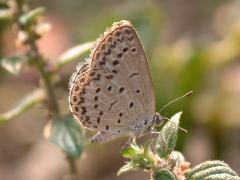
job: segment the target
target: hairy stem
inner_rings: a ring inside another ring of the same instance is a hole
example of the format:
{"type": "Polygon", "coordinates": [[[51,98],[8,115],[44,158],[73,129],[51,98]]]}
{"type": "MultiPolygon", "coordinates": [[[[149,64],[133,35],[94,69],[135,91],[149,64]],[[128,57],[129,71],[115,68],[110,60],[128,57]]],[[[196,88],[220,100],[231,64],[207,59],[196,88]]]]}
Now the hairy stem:
{"type": "MultiPolygon", "coordinates": [[[[21,15],[22,15],[28,11],[27,4],[23,1],[25,0],[15,0],[16,9],[15,10],[15,21],[17,26],[19,30],[23,32],[27,35],[27,39],[24,43],[27,49],[27,53],[26,54],[28,57],[30,61],[36,67],[40,74],[40,79],[43,83],[43,87],[45,90],[47,95],[48,109],[50,114],[49,115],[54,117],[55,119],[59,120],[60,112],[59,107],[54,90],[53,84],[51,81],[51,74],[48,69],[48,65],[46,61],[39,51],[37,44],[38,37],[36,35],[33,29],[28,27],[27,24],[25,27],[22,23],[21,25],[20,19],[21,15]]],[[[71,173],[72,176],[76,176],[77,172],[76,164],[74,159],[68,158],[68,162],[70,167],[71,173]]]]}
{"type": "Polygon", "coordinates": [[[44,83],[44,86],[48,95],[48,104],[50,112],[54,113],[53,114],[58,116],[59,114],[59,109],[58,105],[54,91],[54,89],[52,85],[49,72],[47,72],[47,66],[45,61],[44,60],[44,59],[39,52],[35,39],[30,37],[29,42],[30,51],[29,52],[30,59],[36,60],[35,61],[36,67],[38,70],[44,83]]]}
{"type": "Polygon", "coordinates": [[[59,109],[58,105],[54,91],[54,89],[51,82],[51,77],[48,71],[47,70],[47,65],[45,60],[39,52],[39,51],[38,47],[36,43],[37,39],[36,36],[33,31],[29,30],[29,28],[25,27],[19,22],[19,18],[28,8],[25,7],[28,6],[24,3],[20,3],[16,1],[16,7],[17,11],[16,15],[19,17],[16,20],[17,25],[20,30],[27,34],[28,39],[25,44],[28,48],[27,56],[28,56],[30,60],[31,60],[38,70],[40,74],[41,78],[42,81],[48,97],[47,99],[48,103],[48,108],[50,113],[55,116],[59,116],[59,109]]]}

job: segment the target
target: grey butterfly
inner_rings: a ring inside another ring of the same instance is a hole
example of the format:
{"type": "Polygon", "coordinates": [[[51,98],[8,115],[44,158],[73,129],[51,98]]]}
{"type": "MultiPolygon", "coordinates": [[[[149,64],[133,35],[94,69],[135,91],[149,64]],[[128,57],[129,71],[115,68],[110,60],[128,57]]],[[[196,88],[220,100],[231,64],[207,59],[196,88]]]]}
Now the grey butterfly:
{"type": "Polygon", "coordinates": [[[147,59],[143,47],[133,26],[129,21],[124,20],[113,24],[110,28],[106,30],[103,36],[98,39],[95,49],[92,52],[89,59],[79,66],[76,72],[72,76],[70,82],[70,90],[69,99],[70,109],[76,119],[80,121],[83,126],[91,130],[99,131],[92,137],[91,141],[102,143],[115,139],[122,136],[139,137],[150,131],[156,125],[162,122],[164,118],[155,112],[155,98],[151,76],[147,59]]]}

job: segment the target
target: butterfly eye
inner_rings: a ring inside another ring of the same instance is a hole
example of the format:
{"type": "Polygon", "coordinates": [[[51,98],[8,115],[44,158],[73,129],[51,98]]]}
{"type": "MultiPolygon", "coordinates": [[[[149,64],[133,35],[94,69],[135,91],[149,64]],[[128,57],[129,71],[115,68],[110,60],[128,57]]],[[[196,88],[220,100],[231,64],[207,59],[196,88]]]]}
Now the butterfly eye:
{"type": "Polygon", "coordinates": [[[158,126],[161,125],[164,120],[164,117],[160,116],[157,112],[154,116],[153,120],[154,120],[156,125],[158,126]]]}

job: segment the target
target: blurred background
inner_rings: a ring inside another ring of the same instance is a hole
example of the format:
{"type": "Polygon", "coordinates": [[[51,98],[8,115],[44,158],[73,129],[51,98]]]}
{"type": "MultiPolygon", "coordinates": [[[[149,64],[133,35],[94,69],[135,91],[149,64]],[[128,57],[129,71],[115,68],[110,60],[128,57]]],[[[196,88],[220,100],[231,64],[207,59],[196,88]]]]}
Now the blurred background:
{"type": "MultiPolygon", "coordinates": [[[[32,7],[45,6],[47,10],[45,19],[52,24],[52,30],[39,41],[40,51],[48,58],[53,61],[63,52],[72,46],[96,39],[108,27],[114,22],[124,19],[131,21],[137,30],[144,46],[150,63],[157,101],[157,110],[173,99],[191,90],[195,91],[193,95],[168,107],[161,115],[169,117],[179,111],[183,111],[181,126],[188,130],[187,134],[180,131],[176,149],[182,151],[186,158],[193,166],[206,160],[220,159],[226,161],[239,175],[240,171],[240,51],[240,1],[234,0],[225,1],[221,0],[177,0],[124,0],[120,1],[102,0],[61,0],[41,1],[31,1],[32,7]]],[[[25,179],[40,180],[57,180],[69,171],[65,158],[56,146],[43,139],[43,128],[47,121],[45,108],[38,106],[24,114],[0,126],[0,179],[9,180],[21,180],[25,179]]],[[[116,172],[124,163],[125,159],[120,156],[119,152],[120,148],[126,139],[123,138],[103,145],[92,145],[85,148],[82,156],[77,163],[79,174],[82,179],[91,180],[97,179],[101,180],[115,179],[119,180],[132,179],[150,179],[148,173],[138,171],[117,177],[116,172]]],[[[5,112],[12,107],[24,96],[34,89],[38,83],[38,77],[36,71],[26,67],[19,77],[11,76],[4,70],[0,68],[0,113],[5,112]]],[[[15,52],[14,42],[16,35],[10,26],[6,23],[0,23],[0,57],[5,56],[15,52]]],[[[62,83],[57,93],[61,108],[68,112],[67,100],[69,79],[74,70],[79,61],[70,64],[61,70],[62,83]]]]}

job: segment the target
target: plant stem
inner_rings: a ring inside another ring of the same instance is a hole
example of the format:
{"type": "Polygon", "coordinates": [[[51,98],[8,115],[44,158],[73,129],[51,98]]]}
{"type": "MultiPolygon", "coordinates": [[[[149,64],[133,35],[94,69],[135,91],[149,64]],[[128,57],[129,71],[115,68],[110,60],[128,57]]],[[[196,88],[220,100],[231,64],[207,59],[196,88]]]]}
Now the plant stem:
{"type": "Polygon", "coordinates": [[[96,42],[92,41],[90,42],[84,43],[76,46],[68,50],[61,55],[54,65],[53,69],[56,70],[58,70],[63,67],[67,64],[81,57],[83,53],[87,52],[88,51],[94,47],[95,43],[96,42]]]}
{"type": "Polygon", "coordinates": [[[67,160],[70,166],[70,170],[71,174],[76,175],[77,175],[77,171],[76,160],[70,157],[67,157],[67,160]]]}
{"type": "Polygon", "coordinates": [[[29,53],[30,59],[36,60],[35,61],[36,67],[38,70],[44,83],[44,86],[48,95],[48,103],[49,109],[53,114],[58,116],[59,114],[59,109],[58,105],[51,81],[51,77],[49,73],[49,72],[45,71],[47,70],[47,66],[46,63],[43,58],[40,54],[34,38],[29,37],[29,46],[30,48],[29,53]]]}
{"type": "Polygon", "coordinates": [[[22,100],[18,105],[9,111],[5,113],[1,114],[0,115],[0,124],[8,121],[9,120],[14,118],[18,116],[22,113],[28,110],[35,105],[41,103],[46,100],[46,95],[45,91],[41,88],[42,89],[37,89],[32,92],[24,98],[22,100]]]}
{"type": "MultiPolygon", "coordinates": [[[[32,62],[35,67],[36,67],[40,74],[40,79],[43,83],[43,88],[45,89],[47,97],[48,107],[50,118],[53,116],[55,120],[59,120],[62,118],[59,118],[60,114],[59,106],[56,97],[56,93],[55,95],[53,84],[51,80],[51,74],[49,70],[48,69],[48,65],[46,61],[39,51],[37,44],[38,37],[36,35],[33,29],[23,25],[20,21],[20,17],[25,13],[27,13],[27,4],[23,1],[25,0],[15,0],[16,7],[15,19],[16,17],[15,21],[20,31],[24,32],[27,36],[27,40],[23,44],[29,49],[26,50],[28,50],[26,54],[29,58],[29,62],[32,62]]],[[[75,159],[69,158],[67,158],[70,168],[70,172],[73,177],[77,175],[77,172],[76,163],[75,159]]]]}
{"type": "Polygon", "coordinates": [[[25,3],[18,3],[16,0],[17,10],[17,15],[16,22],[20,30],[27,34],[28,39],[25,44],[29,48],[27,54],[29,58],[34,64],[38,70],[39,72],[44,85],[44,89],[46,90],[48,105],[49,112],[56,117],[57,116],[59,116],[59,112],[60,113],[53,86],[52,86],[50,73],[47,70],[47,66],[46,62],[40,53],[38,47],[36,43],[37,39],[35,34],[28,28],[23,26],[19,21],[20,16],[24,13],[27,13],[23,10],[27,9],[25,3]]]}

